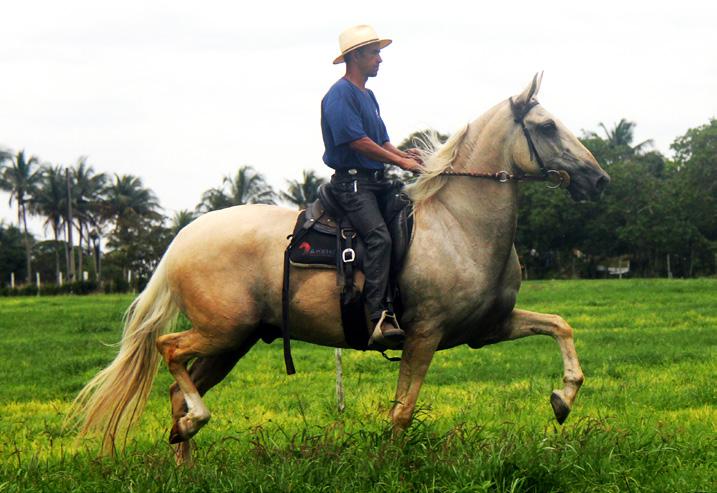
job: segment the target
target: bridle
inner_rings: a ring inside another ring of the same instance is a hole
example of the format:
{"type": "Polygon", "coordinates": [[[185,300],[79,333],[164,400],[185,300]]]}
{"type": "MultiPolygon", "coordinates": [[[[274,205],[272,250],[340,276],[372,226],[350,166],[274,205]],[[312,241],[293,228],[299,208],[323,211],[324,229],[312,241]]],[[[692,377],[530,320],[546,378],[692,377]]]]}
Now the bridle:
{"type": "Polygon", "coordinates": [[[467,172],[444,171],[439,174],[442,176],[463,176],[479,178],[490,179],[503,183],[511,181],[549,181],[553,184],[546,186],[552,189],[562,187],[564,188],[570,185],[570,176],[566,171],[547,168],[538,152],[533,140],[524,120],[530,110],[539,104],[538,100],[532,99],[525,105],[517,105],[511,96],[509,100],[513,114],[514,122],[520,124],[524,135],[527,141],[529,149],[531,161],[535,160],[539,166],[540,174],[536,175],[530,175],[525,173],[513,174],[504,170],[493,173],[467,172]]]}

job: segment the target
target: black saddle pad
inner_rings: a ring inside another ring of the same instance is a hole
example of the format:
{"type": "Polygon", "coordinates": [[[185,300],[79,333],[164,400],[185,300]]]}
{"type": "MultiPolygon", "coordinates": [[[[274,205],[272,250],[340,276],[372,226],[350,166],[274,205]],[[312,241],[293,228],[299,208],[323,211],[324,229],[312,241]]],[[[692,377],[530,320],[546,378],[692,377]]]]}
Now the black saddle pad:
{"type": "MultiPolygon", "coordinates": [[[[294,227],[293,238],[298,239],[291,252],[290,259],[292,264],[305,267],[336,268],[345,256],[340,237],[341,230],[352,230],[351,225],[346,218],[340,219],[340,225],[335,218],[341,212],[336,210],[337,204],[332,199],[330,191],[325,184],[320,191],[320,198],[301,212],[294,227]]],[[[398,185],[387,202],[384,212],[384,218],[392,238],[392,249],[391,270],[393,276],[400,271],[412,237],[413,229],[412,203],[398,185]]],[[[358,235],[353,243],[355,260],[352,267],[361,269],[365,252],[365,246],[358,235]]]]}
{"type": "MultiPolygon", "coordinates": [[[[337,262],[341,261],[342,250],[338,244],[337,234],[335,230],[312,226],[298,236],[308,221],[312,222],[307,217],[307,211],[305,210],[299,214],[293,234],[299,240],[290,252],[290,260],[293,265],[303,267],[326,268],[337,268],[337,262]]],[[[356,236],[354,248],[355,252],[354,268],[361,268],[364,250],[363,242],[356,236]]]]}

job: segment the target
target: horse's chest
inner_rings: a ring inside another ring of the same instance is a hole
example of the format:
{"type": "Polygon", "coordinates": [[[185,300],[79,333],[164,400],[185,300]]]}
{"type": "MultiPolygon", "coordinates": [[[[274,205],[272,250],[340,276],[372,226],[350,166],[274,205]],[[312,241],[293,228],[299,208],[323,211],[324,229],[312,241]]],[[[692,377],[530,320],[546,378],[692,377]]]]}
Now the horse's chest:
{"type": "Polygon", "coordinates": [[[455,314],[446,321],[444,330],[448,339],[458,339],[462,343],[466,343],[486,337],[491,338],[495,332],[500,331],[503,322],[513,309],[515,304],[515,296],[507,294],[489,296],[476,300],[472,305],[461,310],[456,310],[455,314]]]}

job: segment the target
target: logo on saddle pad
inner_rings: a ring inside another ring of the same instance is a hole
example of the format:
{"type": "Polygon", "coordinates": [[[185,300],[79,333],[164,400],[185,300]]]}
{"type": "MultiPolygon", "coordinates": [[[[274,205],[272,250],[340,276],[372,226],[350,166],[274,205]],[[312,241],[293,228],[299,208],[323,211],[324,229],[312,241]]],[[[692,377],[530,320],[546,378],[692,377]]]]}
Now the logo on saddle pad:
{"type": "Polygon", "coordinates": [[[314,256],[329,256],[333,257],[335,254],[335,250],[331,249],[323,248],[314,248],[308,241],[303,241],[297,246],[302,252],[303,254],[311,257],[314,256]]]}

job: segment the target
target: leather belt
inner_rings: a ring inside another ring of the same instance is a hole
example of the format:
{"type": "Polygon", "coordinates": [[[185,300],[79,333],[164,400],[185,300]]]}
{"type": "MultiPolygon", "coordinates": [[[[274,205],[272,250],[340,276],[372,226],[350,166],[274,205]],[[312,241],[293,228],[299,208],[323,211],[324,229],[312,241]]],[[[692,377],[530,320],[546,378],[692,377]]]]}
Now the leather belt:
{"type": "Polygon", "coordinates": [[[359,168],[342,168],[335,171],[336,174],[341,176],[360,177],[366,177],[374,180],[379,181],[383,179],[385,175],[384,170],[378,170],[359,168]]]}

